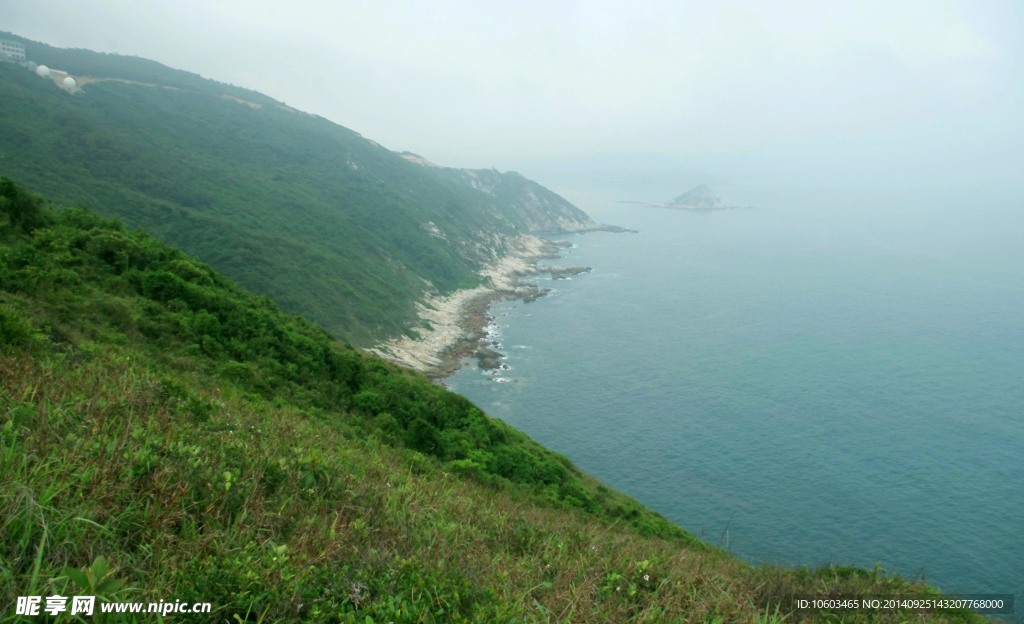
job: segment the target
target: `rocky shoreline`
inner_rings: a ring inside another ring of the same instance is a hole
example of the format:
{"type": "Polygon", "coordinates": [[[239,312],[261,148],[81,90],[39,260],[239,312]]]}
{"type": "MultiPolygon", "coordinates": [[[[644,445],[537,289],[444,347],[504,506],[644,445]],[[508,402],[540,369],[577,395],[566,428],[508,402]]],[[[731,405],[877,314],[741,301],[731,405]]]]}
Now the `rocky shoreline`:
{"type": "Polygon", "coordinates": [[[513,252],[497,260],[481,271],[482,285],[472,289],[461,290],[442,297],[427,297],[418,307],[420,321],[416,338],[405,336],[390,340],[369,350],[376,355],[414,369],[436,379],[445,377],[457,371],[464,356],[474,355],[482,368],[499,368],[501,355],[491,348],[485,328],[490,321],[489,312],[491,304],[498,299],[519,299],[530,303],[550,291],[522,280],[531,276],[548,273],[555,279],[563,279],[589,271],[589,267],[538,267],[538,261],[560,257],[562,249],[570,244],[564,241],[548,241],[533,235],[522,235],[512,241],[513,252]]]}

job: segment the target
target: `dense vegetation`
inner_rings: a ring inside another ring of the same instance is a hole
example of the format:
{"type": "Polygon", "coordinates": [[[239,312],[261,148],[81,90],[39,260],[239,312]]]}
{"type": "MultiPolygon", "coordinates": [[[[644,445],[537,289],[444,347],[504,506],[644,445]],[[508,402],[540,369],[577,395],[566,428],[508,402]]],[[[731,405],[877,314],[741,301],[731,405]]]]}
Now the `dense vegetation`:
{"type": "MultiPolygon", "coordinates": [[[[72,95],[16,64],[0,63],[0,165],[5,173],[61,202],[88,207],[145,230],[203,260],[253,292],[269,296],[285,310],[316,320],[334,335],[363,346],[409,331],[416,301],[424,292],[444,292],[475,285],[480,264],[505,250],[506,237],[529,231],[535,224],[528,213],[513,207],[508,194],[490,194],[444,174],[441,169],[417,165],[352,131],[315,116],[301,113],[258,93],[226,85],[142,59],[77,50],[62,50],[23,39],[30,60],[74,73],[84,89],[72,95]]],[[[585,223],[588,217],[552,193],[543,208],[566,222],[585,223]]]]}
{"type": "MultiPolygon", "coordinates": [[[[502,423],[488,418],[466,399],[424,379],[333,340],[323,330],[298,317],[283,315],[269,298],[250,295],[200,263],[142,233],[80,209],[69,209],[52,218],[40,209],[39,202],[5,178],[0,183],[0,193],[9,208],[10,227],[33,235],[11,246],[0,271],[5,291],[23,296],[7,302],[23,314],[3,313],[1,335],[7,342],[24,344],[40,331],[63,342],[73,335],[84,346],[131,342],[148,347],[152,356],[168,362],[186,359],[208,377],[224,379],[240,389],[269,401],[281,401],[317,413],[347,413],[360,435],[371,434],[387,443],[402,445],[453,464],[456,470],[530,486],[554,501],[562,501],[594,511],[613,511],[580,483],[581,475],[564,458],[554,455],[502,423]],[[41,328],[37,323],[18,319],[49,319],[41,328]]],[[[635,509],[614,511],[636,518],[635,509]]]]}
{"type": "MultiPolygon", "coordinates": [[[[244,292],[200,262],[143,234],[82,209],[48,210],[41,200],[6,179],[0,181],[0,600],[5,605],[0,621],[14,620],[11,608],[20,595],[99,595],[103,600],[212,602],[214,621],[436,622],[459,621],[792,621],[829,616],[790,611],[792,594],[923,594],[935,590],[875,571],[831,567],[814,571],[749,566],[701,542],[633,501],[579,473],[566,459],[552,453],[440,387],[337,342],[311,323],[281,313],[269,299],[244,292]]],[[[969,613],[947,613],[947,621],[973,621],[969,613]]],[[[893,622],[913,616],[906,613],[879,618],[893,622]]]]}

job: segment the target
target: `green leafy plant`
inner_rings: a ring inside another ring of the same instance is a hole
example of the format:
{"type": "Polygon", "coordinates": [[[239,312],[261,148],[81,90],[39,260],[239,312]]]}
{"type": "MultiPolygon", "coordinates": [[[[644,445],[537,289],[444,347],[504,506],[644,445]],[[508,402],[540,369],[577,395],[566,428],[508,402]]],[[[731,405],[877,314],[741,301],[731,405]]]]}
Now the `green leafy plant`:
{"type": "Polygon", "coordinates": [[[98,599],[110,600],[119,591],[124,587],[124,581],[114,577],[114,570],[110,568],[105,557],[99,556],[89,566],[81,568],[64,567],[60,573],[72,583],[75,592],[79,595],[94,596],[98,599]]]}

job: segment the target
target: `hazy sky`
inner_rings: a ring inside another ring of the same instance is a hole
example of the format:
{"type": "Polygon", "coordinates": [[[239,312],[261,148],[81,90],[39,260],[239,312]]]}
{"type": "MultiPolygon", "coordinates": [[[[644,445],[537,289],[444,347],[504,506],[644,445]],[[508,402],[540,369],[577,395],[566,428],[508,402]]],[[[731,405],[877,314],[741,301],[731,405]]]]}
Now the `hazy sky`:
{"type": "Polygon", "coordinates": [[[280,0],[2,0],[0,28],[54,45],[142,56],[226,82],[252,88],[353,129],[393,149],[414,151],[442,165],[515,169],[542,181],[562,180],[567,184],[696,173],[736,184],[749,182],[833,186],[876,184],[1012,185],[1024,170],[1024,4],[1014,0],[747,1],[599,2],[442,0],[428,2],[280,0]]]}

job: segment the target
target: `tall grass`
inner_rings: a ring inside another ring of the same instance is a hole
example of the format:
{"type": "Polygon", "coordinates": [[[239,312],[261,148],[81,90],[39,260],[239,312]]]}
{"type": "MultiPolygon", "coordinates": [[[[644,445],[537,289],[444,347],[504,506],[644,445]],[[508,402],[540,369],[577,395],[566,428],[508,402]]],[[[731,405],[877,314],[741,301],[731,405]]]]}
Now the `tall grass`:
{"type": "MultiPolygon", "coordinates": [[[[812,617],[782,610],[786,595],[811,591],[860,592],[924,591],[921,587],[878,574],[751,567],[714,548],[692,548],[683,540],[649,538],[620,523],[600,520],[581,510],[560,508],[452,473],[446,464],[422,454],[386,446],[373,438],[356,438],[341,420],[314,417],[290,406],[276,406],[184,372],[173,377],[146,368],[130,353],[111,352],[89,356],[10,354],[0,357],[0,501],[3,604],[13,606],[18,595],[67,595],[81,590],[99,561],[107,567],[91,589],[110,579],[102,595],[109,600],[180,600],[212,602],[215,621],[336,621],[773,622],[812,621],[812,617]]],[[[949,621],[971,621],[966,614],[951,614],[949,621]]]]}

